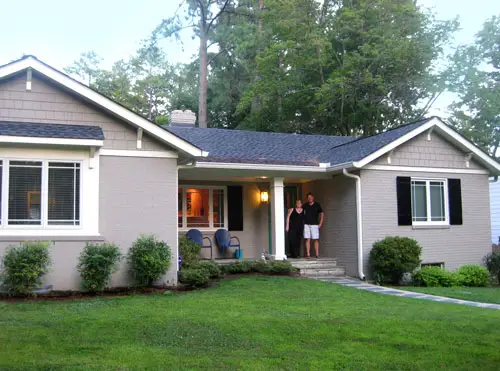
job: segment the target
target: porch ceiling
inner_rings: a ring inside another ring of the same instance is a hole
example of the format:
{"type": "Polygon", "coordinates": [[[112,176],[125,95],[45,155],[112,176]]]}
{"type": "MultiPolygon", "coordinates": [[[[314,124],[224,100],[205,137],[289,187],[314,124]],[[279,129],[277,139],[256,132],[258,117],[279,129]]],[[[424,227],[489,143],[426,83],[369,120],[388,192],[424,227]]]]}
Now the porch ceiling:
{"type": "Polygon", "coordinates": [[[298,171],[280,171],[236,169],[209,169],[192,167],[194,168],[179,168],[179,180],[214,181],[226,181],[249,182],[255,183],[256,182],[268,183],[272,178],[283,177],[287,183],[303,183],[318,179],[330,179],[333,174],[324,172],[298,171]]]}

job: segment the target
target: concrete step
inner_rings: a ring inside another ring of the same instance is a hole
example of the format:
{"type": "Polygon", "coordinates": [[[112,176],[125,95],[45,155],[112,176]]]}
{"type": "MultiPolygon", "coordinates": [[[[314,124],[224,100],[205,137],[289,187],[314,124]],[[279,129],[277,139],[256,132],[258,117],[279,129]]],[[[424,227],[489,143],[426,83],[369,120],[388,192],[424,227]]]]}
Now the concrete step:
{"type": "Polygon", "coordinates": [[[344,276],[345,274],[345,268],[343,267],[332,267],[328,268],[310,268],[300,269],[299,272],[301,276],[313,277],[323,277],[340,276],[344,276]]]}
{"type": "Polygon", "coordinates": [[[337,261],[315,261],[313,262],[304,262],[294,263],[292,262],[291,264],[298,269],[306,269],[310,268],[312,269],[329,268],[333,268],[337,266],[337,261]]]}

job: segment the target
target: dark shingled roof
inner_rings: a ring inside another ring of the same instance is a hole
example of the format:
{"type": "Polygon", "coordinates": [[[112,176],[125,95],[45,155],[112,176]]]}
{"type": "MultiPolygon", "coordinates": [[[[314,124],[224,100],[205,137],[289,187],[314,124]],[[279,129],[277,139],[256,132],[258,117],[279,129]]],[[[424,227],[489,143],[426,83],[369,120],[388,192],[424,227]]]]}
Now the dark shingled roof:
{"type": "Polygon", "coordinates": [[[171,132],[205,151],[209,151],[209,156],[202,161],[233,163],[258,163],[267,164],[290,165],[317,166],[321,161],[322,154],[326,152],[333,147],[355,140],[355,137],[341,136],[305,135],[237,130],[176,126],[164,127],[171,132]]]}
{"type": "Polygon", "coordinates": [[[348,136],[331,136],[276,133],[236,130],[189,127],[181,126],[170,126],[165,128],[176,135],[209,153],[209,157],[203,159],[203,161],[233,163],[252,163],[294,165],[316,166],[320,163],[328,163],[332,166],[349,162],[358,161],[427,122],[433,118],[429,118],[421,121],[401,126],[374,136],[358,139],[348,136]]]}
{"type": "Polygon", "coordinates": [[[0,135],[4,136],[37,137],[44,138],[84,139],[104,140],[104,135],[101,127],[97,126],[74,125],[60,124],[33,123],[15,122],[0,122],[0,135]]]}

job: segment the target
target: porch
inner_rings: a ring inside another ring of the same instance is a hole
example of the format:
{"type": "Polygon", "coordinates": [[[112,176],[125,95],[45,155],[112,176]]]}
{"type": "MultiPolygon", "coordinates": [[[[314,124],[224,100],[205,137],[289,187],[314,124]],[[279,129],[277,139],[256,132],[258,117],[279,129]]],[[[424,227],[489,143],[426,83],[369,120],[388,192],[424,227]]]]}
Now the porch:
{"type": "MultiPolygon", "coordinates": [[[[178,216],[179,238],[183,237],[189,229],[198,229],[212,241],[212,258],[223,264],[234,261],[234,248],[222,255],[215,241],[215,231],[220,228],[228,229],[232,235],[239,238],[244,259],[260,259],[263,253],[278,261],[290,256],[285,228],[285,221],[287,210],[295,205],[297,199],[303,199],[308,192],[314,193],[317,202],[322,205],[325,217],[320,239],[320,260],[292,261],[299,268],[306,269],[305,265],[313,265],[318,269],[322,269],[321,263],[329,263],[331,269],[340,264],[355,273],[357,256],[356,203],[355,181],[337,173],[314,172],[308,169],[292,172],[288,170],[226,169],[203,168],[186,166],[179,169],[178,216]]],[[[210,258],[210,249],[202,249],[202,258],[210,258]]],[[[300,256],[305,256],[303,243],[300,256]]]]}

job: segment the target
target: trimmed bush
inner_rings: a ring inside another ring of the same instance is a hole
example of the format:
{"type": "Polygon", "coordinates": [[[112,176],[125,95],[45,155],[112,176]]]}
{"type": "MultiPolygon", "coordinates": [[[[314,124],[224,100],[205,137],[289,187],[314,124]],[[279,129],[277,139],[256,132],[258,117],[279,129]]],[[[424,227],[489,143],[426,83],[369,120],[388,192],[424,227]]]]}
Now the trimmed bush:
{"type": "Polygon", "coordinates": [[[283,275],[289,274],[296,271],[295,267],[292,266],[289,262],[285,261],[272,261],[266,264],[270,265],[269,266],[269,270],[268,272],[272,274],[283,275]]]}
{"type": "Polygon", "coordinates": [[[220,266],[216,263],[212,261],[204,260],[206,261],[201,261],[196,264],[189,267],[188,269],[202,269],[206,270],[209,274],[210,279],[215,279],[219,278],[223,276],[220,266]]]}
{"type": "Polygon", "coordinates": [[[257,260],[251,262],[251,271],[259,273],[269,273],[270,271],[270,263],[264,260],[257,260]]]}
{"type": "Polygon", "coordinates": [[[458,275],[454,272],[448,271],[439,267],[435,266],[427,266],[417,271],[413,276],[413,280],[414,284],[418,286],[435,287],[444,287],[459,286],[459,280],[458,275]]]}
{"type": "Polygon", "coordinates": [[[210,274],[207,269],[203,268],[187,268],[180,271],[178,275],[179,281],[184,284],[191,288],[203,287],[208,285],[210,281],[210,274]]]}
{"type": "Polygon", "coordinates": [[[87,243],[80,255],[79,259],[79,263],[77,267],[82,279],[81,284],[82,289],[91,292],[102,292],[110,280],[112,273],[117,270],[117,264],[121,257],[119,249],[116,245],[104,243],[102,244],[95,244],[87,243]]]}
{"type": "Polygon", "coordinates": [[[386,237],[384,240],[375,242],[370,253],[370,260],[374,278],[377,282],[382,283],[398,284],[402,278],[404,273],[411,273],[420,265],[421,247],[414,239],[403,237],[386,237]]]}
{"type": "Polygon", "coordinates": [[[487,269],[479,265],[474,265],[464,265],[460,267],[457,271],[458,277],[459,277],[460,285],[474,287],[484,287],[489,285],[489,273],[487,269]]]}
{"type": "Polygon", "coordinates": [[[154,281],[158,279],[167,272],[171,264],[171,251],[169,246],[163,241],[159,241],[152,235],[144,235],[137,238],[129,252],[128,259],[131,266],[131,272],[134,279],[138,285],[143,287],[152,285],[154,281]]]}
{"type": "Polygon", "coordinates": [[[13,246],[8,248],[3,257],[3,281],[9,293],[13,295],[23,295],[32,294],[33,289],[37,288],[42,282],[42,277],[48,272],[51,261],[49,253],[49,242],[45,241],[38,241],[36,242],[25,242],[20,246],[17,247],[13,246]]]}
{"type": "Polygon", "coordinates": [[[181,267],[190,267],[196,264],[200,259],[200,254],[201,248],[199,244],[197,244],[185,236],[179,242],[179,253],[181,260],[181,267]]]}
{"type": "Polygon", "coordinates": [[[493,252],[485,256],[484,260],[487,268],[491,276],[496,279],[499,284],[500,284],[500,251],[496,251],[498,252],[493,252]]]}
{"type": "Polygon", "coordinates": [[[235,262],[225,265],[224,268],[225,272],[232,274],[248,273],[252,271],[252,262],[250,261],[238,261],[240,262],[235,262]]]}

